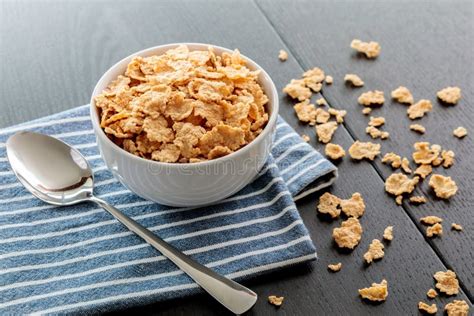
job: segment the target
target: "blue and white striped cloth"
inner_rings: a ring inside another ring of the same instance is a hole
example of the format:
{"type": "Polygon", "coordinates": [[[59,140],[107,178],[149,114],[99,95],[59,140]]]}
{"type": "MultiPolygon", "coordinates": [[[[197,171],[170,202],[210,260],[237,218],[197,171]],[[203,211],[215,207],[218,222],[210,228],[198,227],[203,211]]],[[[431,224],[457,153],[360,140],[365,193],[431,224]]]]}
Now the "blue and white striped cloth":
{"type": "Polygon", "coordinates": [[[21,130],[30,130],[55,136],[78,148],[87,158],[95,172],[97,194],[199,262],[233,279],[242,280],[275,269],[316,258],[316,250],[294,204],[294,200],[331,184],[337,176],[336,168],[300,138],[288,124],[279,118],[275,145],[270,158],[258,178],[234,196],[204,208],[171,208],[141,199],[123,187],[106,168],[98,152],[88,113],[88,106],[82,106],[75,109],[5,129],[0,131],[0,314],[39,313],[101,312],[135,306],[183,296],[201,291],[196,284],[153,248],[134,235],[102,209],[87,203],[66,207],[57,207],[45,204],[32,196],[15,178],[6,159],[5,142],[10,135],[21,130]]]}

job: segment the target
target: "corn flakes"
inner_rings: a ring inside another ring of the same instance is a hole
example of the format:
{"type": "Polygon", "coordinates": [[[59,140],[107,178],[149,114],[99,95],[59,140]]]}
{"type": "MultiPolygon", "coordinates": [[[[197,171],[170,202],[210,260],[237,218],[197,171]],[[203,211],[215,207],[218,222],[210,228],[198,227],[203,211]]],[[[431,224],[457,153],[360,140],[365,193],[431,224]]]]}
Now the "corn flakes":
{"type": "Polygon", "coordinates": [[[372,41],[368,42],[364,42],[360,40],[356,39],[354,39],[351,43],[351,48],[355,49],[356,51],[360,53],[364,53],[367,58],[376,58],[380,53],[381,48],[378,42],[372,41]]]}
{"type": "Polygon", "coordinates": [[[425,179],[430,173],[431,175],[432,170],[432,166],[427,164],[422,164],[416,169],[414,173],[417,175],[418,175],[423,179],[425,179]]]}
{"type": "Polygon", "coordinates": [[[330,117],[330,113],[320,108],[317,109],[316,110],[316,123],[321,124],[326,123],[329,121],[330,117]]]}
{"type": "Polygon", "coordinates": [[[340,145],[331,143],[327,143],[329,144],[326,144],[325,151],[326,156],[330,158],[331,159],[336,160],[341,158],[345,156],[345,150],[340,145]]]}
{"type": "Polygon", "coordinates": [[[378,284],[376,283],[372,283],[371,287],[360,289],[358,291],[362,298],[367,299],[371,301],[385,301],[388,295],[388,284],[386,280],[382,280],[382,282],[378,284]]]}
{"type": "Polygon", "coordinates": [[[393,239],[393,226],[387,226],[384,231],[383,236],[384,239],[388,241],[392,241],[393,239]]]}
{"type": "Polygon", "coordinates": [[[391,92],[391,97],[396,101],[400,103],[412,104],[414,101],[414,99],[410,91],[405,87],[401,86],[391,92]]]}
{"type": "Polygon", "coordinates": [[[462,225],[454,223],[452,223],[451,227],[453,230],[462,231],[463,229],[462,225]]]}
{"type": "Polygon", "coordinates": [[[419,310],[428,314],[436,314],[437,310],[436,304],[432,303],[434,304],[429,305],[421,301],[418,304],[418,308],[419,310]]]}
{"type": "Polygon", "coordinates": [[[420,118],[424,116],[425,114],[426,113],[432,110],[432,105],[431,101],[423,99],[416,103],[409,106],[407,110],[408,117],[413,120],[414,119],[420,118]]]}
{"type": "Polygon", "coordinates": [[[342,248],[346,248],[353,249],[360,242],[363,230],[360,224],[358,219],[351,217],[345,221],[341,222],[341,227],[334,228],[332,235],[338,247],[342,248]]]}
{"type": "Polygon", "coordinates": [[[372,108],[366,107],[362,109],[362,113],[365,115],[369,115],[372,111],[372,108]]]}
{"type": "Polygon", "coordinates": [[[358,103],[367,107],[381,105],[383,104],[385,100],[383,91],[375,90],[373,91],[369,91],[361,94],[358,99],[358,103]]]}
{"type": "Polygon", "coordinates": [[[344,122],[344,117],[347,113],[347,111],[343,110],[338,110],[333,108],[329,108],[328,110],[329,114],[334,116],[336,118],[336,122],[341,124],[342,123],[344,122]]]}
{"type": "Polygon", "coordinates": [[[326,99],[320,98],[316,100],[316,104],[319,104],[317,105],[322,106],[327,105],[327,102],[324,100],[326,99]]]}
{"type": "Polygon", "coordinates": [[[405,156],[402,160],[401,165],[401,169],[406,173],[410,174],[413,171],[410,169],[409,162],[409,161],[405,156]]]}
{"type": "Polygon", "coordinates": [[[389,133],[385,131],[382,131],[377,128],[372,126],[368,126],[366,129],[366,133],[367,133],[374,139],[378,138],[385,139],[389,137],[389,133]]]}
{"type": "Polygon", "coordinates": [[[446,305],[444,309],[446,312],[447,316],[468,316],[469,312],[469,305],[463,300],[453,300],[453,301],[447,304],[446,305]]]}
{"type": "Polygon", "coordinates": [[[459,283],[454,272],[450,270],[448,270],[445,272],[439,271],[434,274],[434,278],[437,282],[436,287],[439,291],[448,295],[454,295],[459,293],[459,283]]]}
{"type": "Polygon", "coordinates": [[[461,98],[461,89],[458,87],[447,87],[437,92],[437,97],[442,101],[448,104],[456,104],[461,98]]]}
{"type": "Polygon", "coordinates": [[[420,124],[411,124],[410,126],[410,130],[412,130],[421,134],[424,134],[426,131],[425,127],[420,124]]]}
{"type": "Polygon", "coordinates": [[[359,160],[361,160],[365,158],[370,160],[374,160],[377,155],[380,154],[380,149],[381,145],[369,142],[363,142],[357,141],[353,143],[349,149],[349,153],[352,159],[359,160]]]}
{"type": "Polygon", "coordinates": [[[338,197],[327,192],[322,195],[321,195],[319,199],[319,203],[317,207],[319,213],[331,215],[331,218],[337,218],[340,214],[341,210],[337,207],[339,206],[341,201],[338,197]]]}
{"type": "Polygon", "coordinates": [[[310,98],[312,94],[310,89],[306,86],[305,81],[302,79],[292,79],[289,84],[287,84],[283,90],[283,92],[287,93],[288,95],[294,99],[298,99],[299,101],[303,101],[310,98]]]}
{"type": "Polygon", "coordinates": [[[340,204],[342,212],[347,216],[350,217],[358,218],[360,217],[364,214],[365,210],[365,204],[363,199],[360,193],[356,192],[357,193],[353,193],[350,199],[344,199],[340,200],[340,204]]]}
{"type": "Polygon", "coordinates": [[[443,166],[444,168],[448,168],[452,166],[454,163],[454,159],[455,155],[453,151],[449,150],[450,151],[443,150],[441,153],[441,157],[443,160],[443,166]]]}
{"type": "Polygon", "coordinates": [[[364,254],[364,258],[366,262],[366,263],[370,264],[373,260],[380,259],[384,257],[384,245],[377,239],[373,239],[369,247],[368,251],[364,254]]]}
{"type": "Polygon", "coordinates": [[[430,143],[426,142],[416,142],[414,145],[415,152],[411,155],[415,163],[420,164],[430,164],[439,156],[441,148],[437,145],[432,145],[430,148],[430,143]]]}
{"type": "Polygon", "coordinates": [[[370,126],[377,127],[382,126],[385,122],[385,118],[383,117],[372,117],[371,115],[368,125],[370,126]]]}
{"type": "Polygon", "coordinates": [[[316,126],[316,132],[318,136],[318,140],[323,143],[327,143],[331,141],[333,135],[337,128],[338,127],[337,122],[326,122],[328,123],[321,124],[316,126]]]}
{"type": "Polygon", "coordinates": [[[430,179],[429,184],[433,189],[437,197],[444,199],[448,199],[454,195],[455,195],[458,189],[457,185],[456,185],[455,181],[452,180],[451,177],[446,177],[439,174],[433,174],[430,179]]]}
{"type": "Polygon", "coordinates": [[[387,178],[385,182],[385,187],[386,191],[396,196],[402,195],[404,193],[412,193],[415,187],[419,181],[419,177],[415,177],[412,179],[408,178],[405,174],[399,173],[394,173],[387,178]]]}
{"type": "Polygon", "coordinates": [[[314,104],[310,104],[308,99],[294,105],[294,109],[297,115],[298,119],[302,122],[306,122],[314,124],[316,123],[316,117],[318,113],[315,108],[314,104]]]}
{"type": "Polygon", "coordinates": [[[301,138],[306,142],[309,142],[310,141],[310,137],[308,135],[304,134],[300,136],[302,137],[301,138]]]}
{"type": "Polygon", "coordinates": [[[409,198],[409,200],[411,203],[418,204],[422,204],[427,202],[427,201],[426,197],[422,196],[413,196],[409,198]]]}
{"type": "Polygon", "coordinates": [[[460,126],[455,129],[454,128],[453,135],[459,138],[462,138],[466,136],[467,134],[467,129],[463,127],[460,126]]]}
{"type": "Polygon", "coordinates": [[[315,92],[319,92],[320,91],[322,87],[322,83],[325,79],[325,75],[324,71],[317,67],[314,67],[314,68],[307,71],[303,73],[303,80],[306,86],[315,92]]]}
{"type": "Polygon", "coordinates": [[[328,74],[325,78],[325,80],[326,84],[327,84],[329,85],[333,83],[333,77],[329,75],[328,74]]]}
{"type": "Polygon", "coordinates": [[[340,263],[334,264],[330,264],[328,265],[328,269],[332,271],[332,272],[336,272],[340,271],[342,267],[342,263],[338,262],[340,263]]]}
{"type": "Polygon", "coordinates": [[[437,223],[433,225],[428,227],[426,231],[426,236],[429,237],[439,236],[443,234],[443,230],[442,225],[441,223],[437,223]]]}
{"type": "Polygon", "coordinates": [[[439,217],[435,216],[427,216],[420,219],[420,220],[423,224],[432,225],[443,222],[441,221],[443,220],[439,217]]]}
{"type": "Polygon", "coordinates": [[[430,288],[427,292],[427,297],[431,298],[435,298],[438,294],[436,290],[432,288],[430,288]]]}
{"type": "Polygon", "coordinates": [[[272,295],[268,297],[268,299],[269,303],[275,306],[279,306],[278,307],[282,305],[284,298],[285,297],[280,297],[272,295]]]}
{"type": "Polygon", "coordinates": [[[360,87],[364,85],[364,83],[363,81],[358,75],[354,74],[346,74],[344,78],[344,81],[349,82],[354,86],[356,87],[360,87]]]}
{"type": "Polygon", "coordinates": [[[402,205],[403,201],[403,197],[402,195],[398,195],[397,197],[396,195],[395,201],[397,205],[402,205]]]}
{"type": "Polygon", "coordinates": [[[286,61],[288,58],[288,53],[286,51],[282,50],[280,50],[279,53],[278,58],[282,61],[286,61]]]}
{"type": "Polygon", "coordinates": [[[382,163],[390,163],[393,169],[394,168],[400,168],[401,166],[402,160],[400,156],[392,152],[388,153],[386,153],[382,159],[382,163]]]}

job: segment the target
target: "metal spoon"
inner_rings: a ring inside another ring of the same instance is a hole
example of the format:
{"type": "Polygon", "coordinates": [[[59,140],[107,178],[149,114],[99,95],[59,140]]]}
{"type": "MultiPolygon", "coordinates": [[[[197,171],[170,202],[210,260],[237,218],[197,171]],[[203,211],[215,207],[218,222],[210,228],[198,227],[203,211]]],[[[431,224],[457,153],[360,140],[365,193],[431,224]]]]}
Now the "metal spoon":
{"type": "Polygon", "coordinates": [[[35,196],[48,203],[55,205],[71,205],[87,201],[95,202],[108,212],[129,229],[139,236],[169,259],[218,301],[235,314],[241,314],[249,310],[255,303],[257,299],[257,294],[245,287],[233,281],[194,261],[189,257],[157,236],[135,221],[122,213],[119,210],[93,195],[93,173],[85,158],[75,149],[59,140],[49,136],[31,132],[19,132],[9,138],[6,144],[8,159],[14,172],[22,184],[35,196]]]}

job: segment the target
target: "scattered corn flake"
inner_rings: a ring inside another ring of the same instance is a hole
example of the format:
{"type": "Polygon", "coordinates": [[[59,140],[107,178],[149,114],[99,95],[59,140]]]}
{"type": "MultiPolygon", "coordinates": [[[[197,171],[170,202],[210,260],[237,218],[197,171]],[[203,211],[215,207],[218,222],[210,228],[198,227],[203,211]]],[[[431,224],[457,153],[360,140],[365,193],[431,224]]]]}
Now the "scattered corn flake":
{"type": "Polygon", "coordinates": [[[417,142],[413,145],[415,150],[415,151],[412,155],[412,157],[415,163],[420,164],[430,164],[439,156],[441,148],[437,145],[432,145],[430,148],[430,143],[428,142],[417,142]]]}
{"type": "Polygon", "coordinates": [[[427,227],[426,234],[427,237],[441,236],[443,234],[443,230],[442,225],[441,223],[437,223],[431,226],[427,227]]]}
{"type": "Polygon", "coordinates": [[[393,239],[393,226],[387,226],[384,231],[383,236],[384,239],[388,241],[392,241],[393,239]]]}
{"type": "Polygon", "coordinates": [[[327,102],[324,100],[326,99],[320,98],[316,100],[316,104],[319,104],[317,105],[322,106],[327,105],[327,102]]]}
{"type": "Polygon", "coordinates": [[[372,108],[368,107],[366,107],[362,109],[362,113],[365,115],[369,115],[372,111],[372,108]]]}
{"type": "Polygon", "coordinates": [[[439,291],[448,295],[454,295],[459,293],[459,283],[454,272],[450,270],[445,271],[447,272],[440,271],[436,272],[433,277],[437,281],[436,286],[436,287],[439,291]]]}
{"type": "Polygon", "coordinates": [[[337,207],[339,206],[341,201],[337,196],[333,195],[328,192],[327,192],[322,195],[321,195],[319,199],[319,203],[317,207],[318,212],[323,214],[327,214],[331,216],[331,218],[337,218],[340,214],[341,210],[337,207]]]}
{"type": "Polygon", "coordinates": [[[427,202],[427,201],[426,197],[422,196],[413,196],[409,198],[409,201],[414,204],[422,204],[427,202]]]}
{"type": "Polygon", "coordinates": [[[432,288],[430,288],[427,292],[427,297],[431,298],[435,298],[438,294],[436,290],[432,288]]]}
{"type": "Polygon", "coordinates": [[[469,312],[469,305],[463,300],[453,300],[453,301],[447,304],[446,305],[444,309],[446,312],[447,316],[468,316],[469,312]]]}
{"type": "Polygon", "coordinates": [[[399,173],[394,173],[388,177],[385,182],[385,187],[386,191],[396,196],[402,195],[404,193],[408,194],[412,192],[419,181],[419,177],[415,177],[412,179],[408,178],[405,174],[399,173]]]}
{"type": "Polygon", "coordinates": [[[391,163],[389,164],[393,167],[391,168],[400,168],[401,166],[402,160],[400,156],[392,152],[388,153],[386,153],[382,159],[382,163],[391,163]]]}
{"type": "Polygon", "coordinates": [[[362,234],[363,230],[358,219],[351,217],[345,221],[341,222],[341,227],[334,228],[332,235],[339,248],[347,248],[352,249],[357,246],[361,239],[362,234]]]}
{"type": "Polygon", "coordinates": [[[384,254],[384,245],[377,239],[373,239],[373,240],[369,246],[368,250],[364,255],[365,262],[369,264],[374,260],[383,258],[384,254]]]}
{"type": "Polygon", "coordinates": [[[325,77],[324,71],[317,67],[314,67],[314,68],[307,71],[303,73],[303,80],[306,86],[315,92],[319,92],[321,90],[322,86],[322,82],[324,81],[325,77]]]}
{"type": "Polygon", "coordinates": [[[360,87],[364,85],[364,83],[360,77],[358,75],[354,74],[346,74],[344,78],[344,81],[349,82],[354,86],[356,87],[360,87]]]}
{"type": "Polygon", "coordinates": [[[359,160],[361,160],[365,158],[370,160],[374,160],[377,155],[380,154],[380,149],[381,145],[379,144],[369,142],[365,142],[355,141],[351,146],[348,151],[352,159],[359,160]]]}
{"type": "Polygon", "coordinates": [[[372,126],[368,126],[366,129],[366,132],[374,139],[380,138],[382,139],[386,139],[389,137],[389,133],[385,131],[382,131],[377,128],[372,126]]]}
{"type": "Polygon", "coordinates": [[[373,117],[371,116],[368,124],[369,126],[378,127],[383,125],[384,123],[385,125],[385,118],[383,117],[373,117]]]}
{"type": "Polygon", "coordinates": [[[325,78],[325,80],[326,84],[327,84],[329,85],[333,83],[333,77],[329,75],[328,74],[325,78]]]}
{"type": "Polygon", "coordinates": [[[458,87],[447,87],[437,92],[437,97],[442,101],[448,104],[456,104],[461,98],[461,89],[458,87]]]}
{"type": "Polygon", "coordinates": [[[327,143],[331,141],[332,137],[338,126],[337,122],[332,121],[322,124],[316,126],[316,131],[318,138],[319,141],[323,143],[327,143]]]}
{"type": "Polygon", "coordinates": [[[425,127],[420,124],[411,124],[410,126],[410,130],[412,130],[421,134],[424,134],[426,130],[425,127]]]}
{"type": "Polygon", "coordinates": [[[405,157],[403,159],[402,158],[401,167],[404,172],[409,174],[412,173],[412,169],[411,171],[409,164],[409,160],[405,157]]]}
{"type": "Polygon", "coordinates": [[[317,109],[316,110],[316,123],[321,124],[326,123],[329,121],[330,117],[330,113],[320,108],[317,109]]]}
{"type": "Polygon", "coordinates": [[[441,153],[441,157],[443,160],[443,166],[444,168],[448,168],[452,166],[454,163],[454,159],[455,155],[453,151],[449,150],[450,151],[443,150],[441,153]]]}
{"type": "Polygon", "coordinates": [[[411,104],[413,104],[414,100],[414,99],[411,93],[408,88],[401,86],[391,92],[391,97],[396,101],[400,103],[411,104]]]}
{"type": "Polygon", "coordinates": [[[440,217],[434,216],[427,216],[420,219],[420,222],[427,225],[433,225],[439,223],[441,223],[443,221],[440,217]]]}
{"type": "Polygon", "coordinates": [[[360,289],[358,291],[361,297],[365,299],[367,299],[371,301],[385,301],[388,295],[388,284],[386,280],[382,280],[382,282],[378,284],[376,283],[372,283],[371,287],[360,289]]]}
{"type": "Polygon", "coordinates": [[[459,138],[462,138],[466,136],[467,134],[467,129],[461,126],[454,129],[453,134],[455,136],[459,138]]]}
{"type": "Polygon", "coordinates": [[[437,310],[436,304],[432,303],[434,304],[429,305],[424,302],[420,301],[418,304],[418,308],[419,310],[428,314],[436,314],[437,310]]]}
{"type": "Polygon", "coordinates": [[[356,51],[360,53],[364,53],[367,58],[375,58],[380,55],[381,47],[378,42],[372,41],[368,42],[364,42],[358,39],[354,39],[351,43],[351,48],[355,49],[356,51]]]}
{"type": "Polygon", "coordinates": [[[288,53],[284,50],[280,50],[279,53],[278,58],[282,61],[286,61],[288,58],[288,53]]]}
{"type": "Polygon", "coordinates": [[[453,230],[462,231],[463,229],[462,225],[456,223],[452,223],[451,227],[453,230]]]}
{"type": "Polygon", "coordinates": [[[298,119],[302,122],[313,123],[313,125],[316,121],[316,117],[318,112],[316,111],[316,107],[312,104],[309,103],[309,99],[308,99],[294,105],[294,109],[297,115],[298,119]]]}
{"type": "Polygon", "coordinates": [[[288,94],[291,98],[296,99],[300,100],[298,101],[303,101],[310,98],[312,94],[310,89],[306,86],[305,81],[302,79],[292,79],[289,84],[287,84],[283,90],[283,92],[288,94]]]}
{"type": "Polygon", "coordinates": [[[329,114],[334,116],[336,118],[336,122],[339,123],[343,123],[344,121],[344,117],[347,113],[347,111],[343,110],[338,110],[333,108],[329,108],[328,110],[329,114]]]}
{"type": "Polygon", "coordinates": [[[432,170],[432,166],[428,164],[422,164],[416,169],[414,173],[417,175],[418,175],[423,179],[425,179],[430,173],[431,175],[432,170]]]}
{"type": "Polygon", "coordinates": [[[431,101],[423,99],[416,103],[409,106],[407,110],[407,113],[410,119],[415,119],[423,117],[426,113],[432,110],[432,105],[431,101]]]}
{"type": "Polygon", "coordinates": [[[397,197],[396,195],[395,201],[397,205],[402,205],[403,200],[403,196],[402,195],[398,195],[397,197]]]}
{"type": "Polygon", "coordinates": [[[376,105],[381,105],[383,104],[385,100],[383,91],[375,90],[373,91],[369,91],[361,94],[358,99],[358,103],[360,104],[368,107],[376,105]]]}
{"type": "Polygon", "coordinates": [[[454,180],[451,179],[451,177],[446,177],[439,174],[433,174],[430,179],[429,184],[433,189],[437,197],[445,199],[448,199],[457,193],[458,188],[454,180]]]}
{"type": "Polygon", "coordinates": [[[304,134],[300,136],[302,137],[301,138],[306,142],[309,142],[310,141],[310,137],[308,135],[304,134]]]}
{"type": "Polygon", "coordinates": [[[285,297],[280,297],[272,295],[270,296],[268,296],[268,302],[273,305],[278,307],[282,305],[284,298],[285,297]]]}
{"type": "Polygon", "coordinates": [[[328,269],[332,271],[332,272],[336,272],[340,271],[342,267],[342,263],[338,262],[340,263],[334,264],[330,264],[328,265],[328,269]]]}
{"type": "Polygon", "coordinates": [[[325,147],[325,155],[331,159],[336,160],[341,158],[345,156],[345,150],[340,145],[331,143],[327,143],[325,147]]]}
{"type": "Polygon", "coordinates": [[[341,199],[340,202],[341,209],[344,214],[349,217],[359,218],[360,217],[364,214],[365,210],[365,204],[363,199],[360,193],[357,192],[352,194],[351,198],[347,199],[341,199]]]}

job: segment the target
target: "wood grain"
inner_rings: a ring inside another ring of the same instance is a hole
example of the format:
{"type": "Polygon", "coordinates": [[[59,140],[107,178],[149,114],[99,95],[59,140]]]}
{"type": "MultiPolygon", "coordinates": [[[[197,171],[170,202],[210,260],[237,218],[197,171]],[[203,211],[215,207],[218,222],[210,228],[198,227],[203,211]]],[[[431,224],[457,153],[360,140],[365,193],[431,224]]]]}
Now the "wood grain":
{"type": "MultiPolygon", "coordinates": [[[[249,1],[211,1],[159,2],[143,1],[131,3],[107,0],[98,2],[55,2],[2,3],[0,22],[1,37],[0,58],[6,62],[2,62],[2,83],[0,93],[2,99],[0,125],[5,126],[87,103],[91,90],[102,73],[116,61],[133,52],[151,46],[174,42],[205,42],[232,48],[236,47],[267,70],[280,90],[292,78],[299,76],[303,69],[291,53],[288,62],[282,63],[277,59],[278,51],[282,48],[292,52],[300,51],[286,46],[279,35],[254,3],[249,1]]],[[[298,208],[318,249],[319,260],[314,263],[296,266],[245,282],[260,295],[260,299],[249,315],[271,315],[276,310],[265,301],[270,293],[287,297],[284,306],[277,311],[281,314],[294,315],[333,314],[338,315],[417,314],[417,301],[425,299],[425,292],[434,285],[432,277],[434,272],[447,268],[426,241],[409,215],[393,203],[391,198],[379,191],[384,182],[373,165],[366,163],[355,163],[346,159],[338,165],[340,177],[330,190],[339,197],[348,197],[357,190],[365,197],[368,212],[361,220],[365,232],[360,245],[350,254],[340,252],[334,247],[331,237],[332,230],[340,221],[326,222],[316,216],[315,208],[318,194],[298,202],[298,208]],[[395,239],[386,248],[386,258],[368,267],[364,266],[362,257],[372,239],[379,238],[387,225],[395,225],[395,239]],[[361,301],[356,290],[383,279],[389,280],[389,299],[384,304],[372,305],[361,301]],[[327,271],[327,263],[343,262],[343,271],[334,274],[327,271]]],[[[189,298],[159,303],[145,307],[130,309],[130,313],[173,315],[221,315],[227,313],[205,294],[189,298]]],[[[314,140],[314,130],[297,122],[292,107],[293,102],[282,95],[280,99],[282,116],[301,133],[312,135],[311,143],[319,150],[324,148],[314,140]]],[[[350,120],[346,127],[340,127],[333,140],[347,149],[353,141],[350,120]]],[[[313,14],[320,14],[320,4],[306,4],[304,9],[313,14]]],[[[315,29],[308,34],[295,32],[300,41],[310,41],[315,29]]],[[[440,308],[450,299],[442,297],[435,300],[440,308]]],[[[287,11],[289,6],[275,4],[275,8],[287,11]]],[[[457,298],[468,299],[462,292],[457,298]]],[[[335,27],[332,31],[334,37],[338,31],[335,27]]]]}

